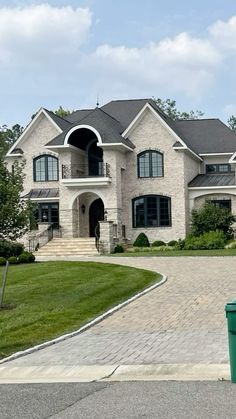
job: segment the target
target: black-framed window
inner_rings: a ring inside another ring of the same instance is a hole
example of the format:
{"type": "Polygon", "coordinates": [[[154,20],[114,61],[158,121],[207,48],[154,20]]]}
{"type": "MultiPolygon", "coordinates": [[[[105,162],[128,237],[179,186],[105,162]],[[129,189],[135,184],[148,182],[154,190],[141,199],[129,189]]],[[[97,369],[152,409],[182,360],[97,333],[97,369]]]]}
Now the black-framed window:
{"type": "Polygon", "coordinates": [[[230,211],[231,213],[231,199],[226,199],[224,200],[207,200],[207,203],[210,203],[218,207],[226,209],[230,211]]]}
{"type": "Polygon", "coordinates": [[[56,157],[47,155],[43,155],[38,157],[34,159],[33,164],[33,171],[34,181],[57,181],[59,176],[58,175],[58,160],[56,157]]]}
{"type": "Polygon", "coordinates": [[[148,150],[143,152],[138,155],[138,177],[140,178],[157,177],[163,177],[164,175],[163,158],[163,154],[157,151],[152,150],[148,150]]]}
{"type": "Polygon", "coordinates": [[[156,195],[147,195],[132,199],[133,209],[133,228],[150,227],[164,227],[171,226],[171,199],[168,197],[156,195]]]}
{"type": "Polygon", "coordinates": [[[226,163],[227,164],[216,164],[206,165],[206,173],[211,174],[209,173],[216,174],[221,174],[228,173],[232,172],[232,169],[230,164],[226,163]]]}
{"type": "Polygon", "coordinates": [[[39,203],[34,213],[34,215],[36,222],[45,222],[50,223],[54,226],[52,227],[58,228],[59,224],[59,204],[56,202],[52,203],[39,203]]]}

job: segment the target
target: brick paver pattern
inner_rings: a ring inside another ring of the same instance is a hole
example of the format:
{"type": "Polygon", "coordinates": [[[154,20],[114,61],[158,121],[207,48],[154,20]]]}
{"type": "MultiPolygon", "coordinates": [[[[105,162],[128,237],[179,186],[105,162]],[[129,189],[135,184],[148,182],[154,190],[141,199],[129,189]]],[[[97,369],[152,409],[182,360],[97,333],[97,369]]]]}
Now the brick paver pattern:
{"type": "Polygon", "coordinates": [[[236,297],[236,258],[232,257],[178,257],[142,257],[122,258],[102,257],[98,261],[133,266],[139,268],[144,268],[163,273],[168,276],[167,282],[163,285],[132,303],[82,334],[12,362],[13,365],[74,365],[113,364],[208,363],[228,363],[227,326],[224,309],[225,303],[236,297]]]}

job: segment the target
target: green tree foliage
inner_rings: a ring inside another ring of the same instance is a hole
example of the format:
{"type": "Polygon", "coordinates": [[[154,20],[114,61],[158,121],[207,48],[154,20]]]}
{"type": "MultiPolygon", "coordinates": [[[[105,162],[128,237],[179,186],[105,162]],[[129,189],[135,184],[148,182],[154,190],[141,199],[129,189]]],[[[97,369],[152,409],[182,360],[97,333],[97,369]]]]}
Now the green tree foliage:
{"type": "Polygon", "coordinates": [[[8,129],[7,125],[0,126],[0,158],[5,155],[10,148],[20,136],[23,131],[24,128],[18,124],[16,124],[9,128],[8,129]]]}
{"type": "Polygon", "coordinates": [[[218,230],[223,231],[226,236],[230,237],[232,233],[232,229],[231,227],[234,221],[235,221],[235,217],[230,213],[230,211],[224,208],[221,208],[210,203],[206,203],[199,209],[193,209],[192,213],[191,222],[191,231],[194,236],[199,236],[205,232],[214,231],[218,230]]]}
{"type": "Polygon", "coordinates": [[[12,171],[8,170],[2,159],[0,159],[0,240],[4,239],[15,240],[23,235],[28,230],[30,214],[30,206],[19,198],[23,190],[23,181],[24,177],[23,172],[23,164],[17,162],[15,163],[12,171]]]}
{"type": "Polygon", "coordinates": [[[236,116],[233,115],[232,114],[228,120],[228,124],[231,129],[236,133],[236,116]]]}
{"type": "Polygon", "coordinates": [[[56,115],[61,117],[64,118],[70,114],[71,112],[70,110],[62,108],[62,106],[58,106],[60,107],[53,112],[56,114],[56,115]]]}
{"type": "Polygon", "coordinates": [[[196,119],[201,118],[204,114],[203,112],[198,110],[194,111],[192,110],[188,112],[182,112],[177,109],[175,100],[169,99],[163,100],[159,98],[152,98],[155,102],[164,113],[170,118],[174,120],[179,119],[196,119]]]}

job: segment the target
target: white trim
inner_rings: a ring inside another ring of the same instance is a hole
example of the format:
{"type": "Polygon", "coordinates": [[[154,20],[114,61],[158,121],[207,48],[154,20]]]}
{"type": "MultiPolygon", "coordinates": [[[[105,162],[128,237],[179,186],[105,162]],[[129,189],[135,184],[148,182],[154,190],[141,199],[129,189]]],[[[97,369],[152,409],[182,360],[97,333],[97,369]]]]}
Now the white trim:
{"type": "Polygon", "coordinates": [[[236,163],[236,161],[234,160],[236,156],[236,152],[234,153],[233,154],[229,160],[229,163],[236,163]]]}
{"type": "Polygon", "coordinates": [[[75,131],[81,129],[88,129],[93,132],[96,136],[98,140],[98,143],[102,144],[102,139],[100,134],[99,133],[96,129],[89,125],[78,125],[70,129],[66,135],[64,142],[65,145],[68,144],[68,141],[71,134],[75,131]]]}
{"type": "Polygon", "coordinates": [[[79,187],[98,186],[106,186],[110,184],[111,182],[111,178],[109,177],[101,177],[103,176],[99,177],[80,178],[70,179],[63,179],[62,178],[61,183],[68,187],[76,187],[81,186],[79,187]]]}
{"type": "Polygon", "coordinates": [[[25,200],[36,201],[36,202],[40,201],[39,202],[55,201],[59,201],[59,197],[54,197],[56,198],[50,197],[52,198],[48,197],[50,198],[35,198],[23,197],[20,199],[25,200]]]}
{"type": "MultiPolygon", "coordinates": [[[[201,157],[198,155],[188,147],[185,143],[175,132],[164,120],[151,105],[147,102],[133,120],[130,124],[122,134],[122,137],[126,138],[128,134],[134,127],[137,122],[145,111],[147,109],[149,109],[158,120],[168,131],[176,140],[177,141],[181,143],[183,147],[182,149],[188,150],[189,152],[195,156],[198,160],[202,161],[201,157]]],[[[181,149],[180,147],[177,149],[181,149]]]]}
{"type": "Polygon", "coordinates": [[[15,153],[16,154],[7,155],[4,157],[24,157],[24,154],[20,154],[19,152],[19,154],[15,153]]]}
{"type": "Polygon", "coordinates": [[[85,151],[74,146],[69,144],[65,144],[67,145],[63,145],[47,146],[48,145],[44,146],[44,147],[50,150],[51,149],[55,150],[57,149],[61,150],[59,149],[73,149],[71,150],[75,151],[80,154],[85,153],[85,151]]]}
{"type": "Polygon", "coordinates": [[[64,132],[62,130],[48,114],[43,108],[40,108],[36,115],[31,121],[17,140],[12,146],[6,155],[6,157],[12,157],[11,153],[15,148],[19,148],[16,146],[24,139],[25,135],[29,132],[32,127],[42,114],[50,121],[59,132],[60,133],[64,132]]]}
{"type": "Polygon", "coordinates": [[[104,147],[106,148],[110,148],[115,147],[116,149],[116,147],[120,148],[121,147],[129,150],[130,151],[135,151],[132,148],[122,143],[101,143],[103,144],[98,144],[99,147],[104,148],[104,147]]]}
{"type": "Polygon", "coordinates": [[[224,156],[233,155],[233,153],[231,152],[229,153],[199,153],[199,156],[203,157],[207,156],[205,157],[209,156],[210,157],[213,156],[211,157],[218,156],[224,156]]]}
{"type": "Polygon", "coordinates": [[[194,187],[188,187],[189,190],[205,190],[210,189],[208,190],[223,189],[235,189],[236,191],[236,183],[235,185],[225,186],[210,186],[202,187],[204,186],[194,187]]]}

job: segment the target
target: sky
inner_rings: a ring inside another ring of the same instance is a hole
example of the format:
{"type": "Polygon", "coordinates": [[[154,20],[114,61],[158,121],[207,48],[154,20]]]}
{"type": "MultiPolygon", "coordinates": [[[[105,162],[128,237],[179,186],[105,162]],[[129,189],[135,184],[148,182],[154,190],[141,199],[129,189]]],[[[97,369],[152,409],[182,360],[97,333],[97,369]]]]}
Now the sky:
{"type": "Polygon", "coordinates": [[[169,98],[176,100],[178,109],[183,111],[202,110],[205,117],[217,117],[225,121],[236,112],[236,0],[200,0],[196,1],[158,0],[51,0],[46,1],[18,0],[0,0],[0,126],[4,124],[11,126],[16,123],[25,126],[30,120],[32,116],[41,106],[53,111],[60,106],[71,110],[96,107],[97,95],[101,106],[110,100],[157,97],[164,99],[169,98]]]}

